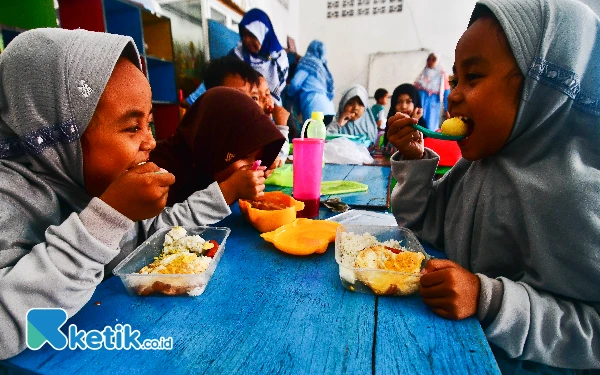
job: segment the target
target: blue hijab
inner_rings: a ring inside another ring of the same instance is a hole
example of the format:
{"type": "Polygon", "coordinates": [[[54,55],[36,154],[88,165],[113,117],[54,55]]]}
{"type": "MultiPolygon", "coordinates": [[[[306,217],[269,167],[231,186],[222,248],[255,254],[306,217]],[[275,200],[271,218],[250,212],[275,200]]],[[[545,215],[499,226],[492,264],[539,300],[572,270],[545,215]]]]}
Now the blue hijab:
{"type": "Polygon", "coordinates": [[[267,14],[262,10],[254,8],[248,11],[244,16],[239,24],[239,32],[241,37],[243,29],[246,29],[252,33],[258,40],[261,44],[261,48],[257,54],[250,54],[246,47],[242,47],[244,59],[247,63],[250,63],[250,55],[254,57],[261,56],[267,57],[271,55],[271,53],[280,51],[284,48],[280,44],[274,31],[273,26],[267,14]],[[255,26],[256,29],[265,30],[267,34],[260,35],[264,33],[254,31],[255,26]]]}
{"type": "Polygon", "coordinates": [[[281,105],[281,97],[282,93],[285,88],[289,69],[289,64],[286,52],[280,44],[276,36],[271,22],[266,13],[258,9],[252,9],[245,14],[239,25],[240,37],[244,29],[252,33],[258,40],[261,44],[261,48],[257,54],[251,54],[244,45],[242,41],[235,48],[230,51],[229,55],[235,56],[251,65],[255,70],[264,76],[269,85],[275,104],[281,105]]]}
{"type": "Polygon", "coordinates": [[[328,99],[332,100],[334,96],[334,83],[332,75],[329,70],[327,64],[327,60],[325,56],[325,46],[320,40],[315,40],[310,43],[307,49],[306,55],[300,60],[297,67],[297,71],[303,70],[315,77],[321,82],[326,83],[327,95],[328,99]]]}

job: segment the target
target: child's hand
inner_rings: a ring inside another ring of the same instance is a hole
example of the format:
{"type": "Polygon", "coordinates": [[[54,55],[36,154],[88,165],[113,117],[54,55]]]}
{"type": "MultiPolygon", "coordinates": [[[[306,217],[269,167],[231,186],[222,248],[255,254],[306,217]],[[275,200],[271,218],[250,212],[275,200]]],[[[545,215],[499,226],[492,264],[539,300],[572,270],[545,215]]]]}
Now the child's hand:
{"type": "Polygon", "coordinates": [[[423,110],[424,109],[416,107],[418,108],[415,108],[411,115],[412,118],[415,119],[419,120],[423,115],[423,110]]]}
{"type": "Polygon", "coordinates": [[[187,108],[186,109],[190,107],[190,106],[186,99],[182,99],[179,101],[179,105],[183,108],[187,108]]]}
{"type": "Polygon", "coordinates": [[[276,125],[287,125],[287,122],[289,118],[290,114],[284,107],[275,105],[272,112],[273,119],[276,125]]]}
{"type": "Polygon", "coordinates": [[[477,276],[453,262],[448,260],[433,259],[428,261],[425,267],[426,273],[422,276],[420,281],[421,285],[419,290],[424,303],[431,308],[434,313],[448,319],[458,320],[466,318],[476,314],[480,291],[480,282],[477,276]]]}
{"type": "Polygon", "coordinates": [[[175,181],[175,176],[151,162],[148,162],[130,169],[113,181],[99,198],[119,212],[133,221],[138,221],[154,217],[160,213],[164,208],[166,204],[169,188],[175,181]]]}
{"type": "Polygon", "coordinates": [[[400,112],[398,112],[388,120],[388,139],[391,144],[396,147],[401,154],[407,159],[420,159],[423,157],[424,149],[423,134],[411,126],[419,121],[418,120],[400,112]]]}
{"type": "Polygon", "coordinates": [[[344,126],[346,125],[348,121],[352,120],[354,116],[354,113],[350,112],[344,112],[338,121],[339,126],[344,126]]]}
{"type": "Polygon", "coordinates": [[[239,199],[245,199],[252,200],[264,195],[264,191],[265,187],[264,183],[265,179],[265,171],[267,167],[263,166],[259,167],[256,171],[251,170],[251,165],[245,165],[234,173],[225,181],[219,184],[220,187],[227,204],[231,204],[239,199]]]}
{"type": "Polygon", "coordinates": [[[278,157],[278,159],[277,157],[272,165],[273,168],[269,168],[267,172],[270,171],[271,171],[271,174],[275,168],[278,168],[284,165],[285,164],[285,160],[278,157]]]}
{"type": "Polygon", "coordinates": [[[265,171],[265,179],[267,178],[274,173],[274,170],[285,164],[285,160],[278,157],[274,161],[265,171]]]}

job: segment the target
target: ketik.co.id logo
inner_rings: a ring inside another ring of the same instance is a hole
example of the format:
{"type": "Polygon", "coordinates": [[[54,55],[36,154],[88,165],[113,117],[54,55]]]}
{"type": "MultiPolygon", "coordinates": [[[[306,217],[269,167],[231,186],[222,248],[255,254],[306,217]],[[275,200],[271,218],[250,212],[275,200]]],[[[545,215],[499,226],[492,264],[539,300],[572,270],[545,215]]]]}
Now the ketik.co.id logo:
{"type": "Polygon", "coordinates": [[[64,349],[68,344],[68,339],[60,329],[66,321],[68,316],[65,310],[61,309],[56,309],[49,308],[45,309],[30,309],[27,314],[27,325],[26,329],[27,347],[33,350],[38,350],[47,342],[55,349],[60,350],[64,349]]]}
{"type": "Polygon", "coordinates": [[[45,308],[41,309],[30,309],[27,314],[27,324],[26,333],[28,349],[39,350],[46,342],[56,350],[61,350],[66,348],[73,349],[86,349],[97,350],[102,348],[110,350],[171,350],[173,346],[173,337],[160,337],[160,339],[146,339],[140,342],[140,330],[133,330],[129,324],[118,324],[114,327],[106,326],[102,331],[96,330],[78,330],[77,326],[73,324],[69,325],[68,338],[60,329],[66,321],[68,316],[64,309],[45,308]]]}

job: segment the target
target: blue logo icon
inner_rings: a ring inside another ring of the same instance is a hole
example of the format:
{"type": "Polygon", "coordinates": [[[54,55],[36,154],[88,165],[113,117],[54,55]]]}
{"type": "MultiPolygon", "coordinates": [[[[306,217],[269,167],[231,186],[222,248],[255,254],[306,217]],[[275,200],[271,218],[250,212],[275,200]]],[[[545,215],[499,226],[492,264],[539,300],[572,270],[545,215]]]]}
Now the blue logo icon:
{"type": "Polygon", "coordinates": [[[68,338],[59,330],[67,320],[68,316],[64,309],[56,308],[38,308],[34,309],[30,309],[27,314],[27,325],[26,329],[27,347],[33,350],[39,350],[46,342],[57,350],[62,350],[68,345],[68,338]]]}
{"type": "Polygon", "coordinates": [[[67,321],[68,316],[65,310],[60,308],[36,308],[29,310],[26,317],[27,323],[26,329],[27,347],[33,350],[38,350],[47,343],[56,350],[64,350],[67,346],[72,350],[98,350],[103,348],[109,350],[173,350],[173,337],[161,337],[157,339],[140,339],[140,330],[135,330],[128,324],[117,324],[113,327],[105,326],[103,330],[79,330],[75,324],[69,324],[67,337],[60,329],[67,321]]]}

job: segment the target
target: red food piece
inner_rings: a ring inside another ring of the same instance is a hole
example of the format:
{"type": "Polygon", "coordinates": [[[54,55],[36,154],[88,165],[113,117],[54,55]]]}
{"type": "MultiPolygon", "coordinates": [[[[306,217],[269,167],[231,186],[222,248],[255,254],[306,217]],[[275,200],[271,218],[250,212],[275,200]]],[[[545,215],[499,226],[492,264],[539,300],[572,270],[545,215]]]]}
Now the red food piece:
{"type": "Polygon", "coordinates": [[[212,243],[214,245],[213,248],[209,249],[206,255],[208,257],[209,257],[213,258],[216,253],[218,249],[219,245],[215,240],[209,240],[208,242],[212,243]]]}
{"type": "Polygon", "coordinates": [[[386,246],[383,246],[387,249],[391,251],[396,254],[398,254],[403,251],[402,250],[386,246]]]}

